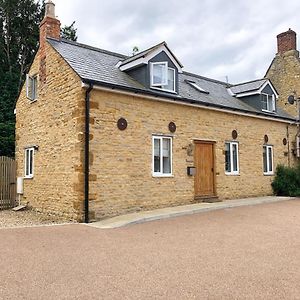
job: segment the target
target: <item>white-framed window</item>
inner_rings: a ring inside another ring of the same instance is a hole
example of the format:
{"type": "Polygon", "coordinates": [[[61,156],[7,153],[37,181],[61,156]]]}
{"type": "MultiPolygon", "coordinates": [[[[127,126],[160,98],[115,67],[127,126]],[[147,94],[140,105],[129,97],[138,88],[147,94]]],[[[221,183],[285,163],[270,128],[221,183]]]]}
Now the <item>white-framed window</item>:
{"type": "Polygon", "coordinates": [[[25,178],[33,178],[34,172],[34,148],[32,147],[25,149],[25,178]]]}
{"type": "Polygon", "coordinates": [[[33,76],[29,76],[29,74],[27,74],[26,77],[26,94],[27,98],[33,101],[37,99],[37,95],[38,81],[37,75],[33,76]]]}
{"type": "Polygon", "coordinates": [[[175,69],[168,67],[168,63],[166,62],[153,62],[155,63],[151,63],[150,67],[151,87],[154,88],[161,89],[166,91],[175,92],[175,73],[176,75],[175,69]]]}
{"type": "Polygon", "coordinates": [[[166,176],[172,176],[172,138],[170,137],[158,136],[153,136],[152,139],[153,148],[152,151],[152,175],[155,176],[161,177],[166,176]]]}
{"type": "Polygon", "coordinates": [[[239,144],[236,142],[225,142],[225,173],[229,175],[238,175],[239,173],[239,144]]]}
{"type": "Polygon", "coordinates": [[[263,111],[274,112],[276,111],[275,95],[274,94],[272,95],[262,93],[261,95],[262,103],[262,109],[263,111]]]}
{"type": "Polygon", "coordinates": [[[269,145],[263,145],[263,171],[265,175],[270,175],[274,174],[273,167],[273,146],[269,145]]]}
{"type": "Polygon", "coordinates": [[[170,91],[175,91],[175,69],[171,68],[168,68],[168,84],[165,86],[163,86],[163,89],[170,91]]]}

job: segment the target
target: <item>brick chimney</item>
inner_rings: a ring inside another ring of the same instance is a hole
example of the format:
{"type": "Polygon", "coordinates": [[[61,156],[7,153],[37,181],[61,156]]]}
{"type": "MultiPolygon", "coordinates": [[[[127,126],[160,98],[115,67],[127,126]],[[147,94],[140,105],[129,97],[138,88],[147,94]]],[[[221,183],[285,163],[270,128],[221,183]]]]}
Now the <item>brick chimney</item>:
{"type": "Polygon", "coordinates": [[[277,36],[277,42],[278,50],[278,54],[282,54],[288,51],[292,50],[296,50],[296,32],[292,31],[294,30],[289,29],[288,31],[281,33],[278,35],[277,36]]]}
{"type": "Polygon", "coordinates": [[[45,4],[45,15],[40,25],[40,38],[39,40],[40,44],[39,48],[40,60],[40,82],[42,83],[46,83],[46,40],[47,38],[51,38],[59,40],[60,38],[61,23],[57,18],[56,20],[55,11],[55,5],[51,0],[47,0],[45,4]]]}
{"type": "Polygon", "coordinates": [[[45,4],[45,15],[40,25],[40,47],[43,47],[47,37],[52,38],[59,40],[60,38],[60,27],[61,23],[60,22],[55,16],[55,4],[50,0],[48,0],[45,4]]]}

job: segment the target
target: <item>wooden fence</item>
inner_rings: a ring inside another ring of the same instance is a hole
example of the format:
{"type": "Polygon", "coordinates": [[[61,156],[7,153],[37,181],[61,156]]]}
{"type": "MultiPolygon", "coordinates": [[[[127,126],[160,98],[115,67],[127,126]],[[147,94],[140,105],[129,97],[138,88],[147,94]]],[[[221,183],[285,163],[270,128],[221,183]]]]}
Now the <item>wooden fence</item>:
{"type": "Polygon", "coordinates": [[[15,160],[11,159],[12,158],[0,156],[0,210],[7,209],[11,208],[15,206],[16,198],[16,165],[15,160]]]}

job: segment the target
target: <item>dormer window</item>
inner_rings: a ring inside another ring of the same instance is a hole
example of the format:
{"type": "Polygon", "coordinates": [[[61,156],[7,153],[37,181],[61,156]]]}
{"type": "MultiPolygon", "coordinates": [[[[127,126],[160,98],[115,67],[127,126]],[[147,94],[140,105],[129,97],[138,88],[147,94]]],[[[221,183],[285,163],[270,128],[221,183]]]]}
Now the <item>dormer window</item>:
{"type": "Polygon", "coordinates": [[[270,112],[274,112],[276,111],[275,96],[274,94],[272,95],[262,93],[261,95],[262,103],[262,110],[265,111],[270,112]]]}
{"type": "Polygon", "coordinates": [[[164,62],[160,63],[152,63],[151,66],[152,76],[151,77],[151,86],[155,87],[159,87],[167,85],[168,75],[168,64],[167,62],[164,62]]]}
{"type": "Polygon", "coordinates": [[[151,63],[150,75],[151,79],[151,86],[152,88],[161,89],[165,91],[175,92],[175,69],[168,67],[168,63],[166,62],[154,62],[156,63],[151,63]]]}

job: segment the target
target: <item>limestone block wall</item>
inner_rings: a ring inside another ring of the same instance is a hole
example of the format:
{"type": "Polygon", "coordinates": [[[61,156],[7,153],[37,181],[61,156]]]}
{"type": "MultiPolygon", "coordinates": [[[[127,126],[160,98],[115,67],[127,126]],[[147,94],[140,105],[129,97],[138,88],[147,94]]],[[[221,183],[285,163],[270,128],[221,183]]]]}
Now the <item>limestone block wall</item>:
{"type": "Polygon", "coordinates": [[[295,92],[297,96],[300,97],[300,65],[299,52],[295,50],[291,50],[277,55],[272,62],[270,67],[266,75],[267,78],[269,78],[275,87],[279,94],[278,105],[283,109],[289,113],[293,116],[298,117],[298,109],[295,103],[294,105],[287,104],[287,97],[295,92]]]}
{"type": "MultiPolygon", "coordinates": [[[[220,199],[267,195],[272,193],[270,183],[274,176],[264,176],[262,168],[262,149],[264,142],[264,135],[268,135],[270,144],[274,146],[274,164],[294,165],[295,159],[291,154],[292,142],[296,134],[296,127],[285,123],[222,112],[196,107],[191,107],[107,91],[94,90],[91,94],[90,139],[90,199],[91,217],[97,219],[133,211],[190,203],[194,203],[194,178],[186,175],[187,166],[194,166],[193,155],[188,154],[194,140],[208,140],[215,141],[216,165],[216,190],[220,199]],[[173,177],[163,178],[152,177],[152,134],[161,134],[173,137],[173,177]],[[224,142],[232,140],[231,131],[237,129],[239,146],[240,175],[236,176],[225,175],[224,166],[224,142]],[[117,120],[122,117],[128,121],[128,128],[121,132],[117,127],[117,120]],[[168,124],[172,121],[176,123],[177,129],[174,134],[169,133],[168,124]],[[285,147],[282,142],[283,138],[287,138],[289,142],[285,147]]],[[[16,106],[16,155],[18,176],[24,176],[24,149],[29,146],[36,146],[34,166],[34,179],[24,179],[24,193],[22,201],[42,212],[57,214],[82,221],[84,197],[84,175],[83,171],[84,159],[84,117],[85,91],[81,86],[81,80],[51,46],[47,44],[41,60],[39,52],[28,74],[33,75],[42,73],[43,80],[39,80],[37,101],[31,102],[26,96],[25,84],[16,106]]]]}
{"type": "Polygon", "coordinates": [[[83,149],[83,143],[79,136],[83,129],[83,122],[82,118],[84,110],[84,92],[81,87],[81,81],[73,71],[47,42],[46,47],[46,61],[43,61],[43,73],[46,69],[46,78],[40,79],[40,53],[38,53],[30,70],[29,75],[38,74],[38,96],[37,101],[31,102],[26,96],[26,85],[24,85],[16,106],[16,144],[17,176],[24,176],[24,148],[34,145],[38,147],[34,157],[34,179],[24,179],[24,196],[21,200],[39,211],[56,214],[70,218],[81,220],[83,211],[83,185],[80,180],[83,166],[80,162],[81,149],[83,149]]]}
{"type": "Polygon", "coordinates": [[[292,165],[295,160],[291,154],[287,154],[289,145],[283,146],[283,138],[293,139],[296,133],[296,128],[285,123],[267,120],[221,112],[146,99],[104,91],[93,90],[91,96],[92,105],[91,116],[91,197],[90,206],[97,219],[133,211],[150,209],[160,207],[192,203],[194,202],[194,178],[187,176],[187,166],[193,166],[193,156],[188,155],[187,149],[193,144],[193,140],[208,140],[215,141],[216,163],[216,185],[217,195],[222,199],[267,195],[272,193],[270,184],[274,176],[264,176],[263,171],[263,161],[262,154],[265,134],[268,135],[270,145],[274,145],[274,167],[279,164],[292,165]],[[152,177],[152,134],[173,135],[173,177],[163,178],[152,177]],[[234,129],[238,132],[240,171],[238,176],[225,175],[224,152],[224,142],[233,140],[231,134],[234,129]],[[128,121],[128,128],[121,132],[117,127],[117,120],[122,117],[128,121]],[[176,123],[177,129],[174,134],[169,133],[168,124],[172,121],[176,123]]]}

